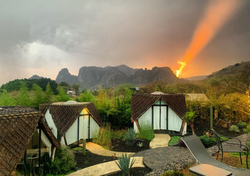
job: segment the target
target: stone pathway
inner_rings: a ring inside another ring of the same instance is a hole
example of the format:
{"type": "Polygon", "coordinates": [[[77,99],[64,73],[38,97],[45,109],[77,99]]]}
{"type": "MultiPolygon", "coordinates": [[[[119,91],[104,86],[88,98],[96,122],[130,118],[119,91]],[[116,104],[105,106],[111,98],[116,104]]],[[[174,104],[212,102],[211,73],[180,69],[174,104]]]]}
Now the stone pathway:
{"type": "MultiPolygon", "coordinates": [[[[89,167],[80,170],[68,175],[69,176],[98,176],[120,171],[120,170],[115,161],[110,161],[105,163],[99,164],[89,167]]],[[[143,164],[143,159],[142,157],[131,157],[131,162],[133,158],[135,159],[135,162],[133,166],[131,167],[146,167],[143,164]]]]}
{"type": "MultiPolygon", "coordinates": [[[[121,157],[123,153],[124,155],[125,153],[130,156],[134,154],[135,153],[127,152],[120,152],[110,151],[105,149],[99,145],[91,142],[87,142],[86,145],[86,149],[92,153],[103,156],[111,156],[115,154],[113,153],[115,153],[117,157],[121,157]]],[[[83,146],[82,144],[78,145],[82,147],[83,146]]]]}
{"type": "Polygon", "coordinates": [[[154,138],[150,143],[150,148],[153,148],[151,149],[161,147],[167,147],[168,145],[169,140],[170,142],[171,137],[167,134],[155,134],[154,138]]]}
{"type": "Polygon", "coordinates": [[[153,149],[151,149],[139,152],[131,156],[135,157],[139,156],[143,157],[144,164],[148,167],[152,169],[153,171],[146,175],[160,175],[166,171],[167,170],[181,170],[188,166],[189,166],[194,163],[195,163],[195,160],[187,148],[175,146],[171,146],[167,147],[161,147],[153,149]]]}

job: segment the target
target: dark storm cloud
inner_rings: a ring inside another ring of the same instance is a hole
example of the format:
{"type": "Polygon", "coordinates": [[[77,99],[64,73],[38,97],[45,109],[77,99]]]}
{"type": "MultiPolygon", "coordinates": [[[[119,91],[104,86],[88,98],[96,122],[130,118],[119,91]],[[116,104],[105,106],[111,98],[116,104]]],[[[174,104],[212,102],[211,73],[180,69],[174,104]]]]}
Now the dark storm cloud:
{"type": "MultiPolygon", "coordinates": [[[[35,74],[55,78],[59,70],[64,67],[69,68],[70,72],[77,74],[78,70],[81,66],[88,66],[92,65],[101,66],[125,64],[132,67],[170,66],[173,70],[178,68],[177,61],[181,60],[190,41],[194,31],[206,7],[207,1],[195,0],[156,0],[124,1],[120,0],[104,1],[86,1],[80,0],[70,1],[52,0],[34,1],[2,0],[0,8],[0,67],[1,71],[5,76],[0,77],[0,85],[10,80],[17,78],[29,77],[35,74]],[[14,68],[18,68],[19,74],[9,71],[8,67],[14,68]]],[[[247,0],[244,5],[236,15],[228,22],[211,42],[190,64],[189,68],[196,69],[200,65],[207,63],[207,69],[201,73],[192,71],[186,73],[196,75],[203,74],[208,74],[225,66],[244,60],[249,60],[249,47],[250,29],[249,19],[250,13],[250,4],[247,0]],[[211,60],[214,60],[215,66],[211,65],[211,60]]]]}

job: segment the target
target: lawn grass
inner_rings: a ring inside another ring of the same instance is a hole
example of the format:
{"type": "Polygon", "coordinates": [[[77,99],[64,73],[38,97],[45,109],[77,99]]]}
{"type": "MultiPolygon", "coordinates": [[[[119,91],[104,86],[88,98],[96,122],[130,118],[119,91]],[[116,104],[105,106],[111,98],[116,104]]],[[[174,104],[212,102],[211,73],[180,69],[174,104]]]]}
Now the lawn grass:
{"type": "Polygon", "coordinates": [[[178,143],[179,141],[182,137],[180,136],[172,136],[168,144],[168,145],[172,145],[178,143]]]}

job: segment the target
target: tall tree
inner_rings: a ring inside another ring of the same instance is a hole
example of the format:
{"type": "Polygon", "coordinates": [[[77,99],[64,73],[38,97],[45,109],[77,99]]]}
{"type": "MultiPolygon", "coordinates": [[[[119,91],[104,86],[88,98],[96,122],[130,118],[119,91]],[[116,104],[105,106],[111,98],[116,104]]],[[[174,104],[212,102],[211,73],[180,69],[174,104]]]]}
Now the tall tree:
{"type": "Polygon", "coordinates": [[[71,86],[75,89],[76,95],[79,95],[79,91],[80,85],[78,84],[74,84],[71,86]]]}
{"type": "Polygon", "coordinates": [[[84,90],[84,92],[80,94],[79,101],[82,102],[94,102],[94,98],[95,98],[91,92],[89,91],[91,90],[86,90],[88,89],[84,90]]]}
{"type": "Polygon", "coordinates": [[[31,103],[28,91],[27,85],[24,83],[22,83],[19,93],[19,95],[17,97],[17,104],[19,105],[26,106],[30,106],[31,104],[31,103]]]}
{"type": "Polygon", "coordinates": [[[36,108],[39,108],[39,104],[43,103],[44,101],[44,92],[43,92],[41,87],[36,84],[33,84],[33,88],[35,92],[35,97],[33,102],[33,106],[36,108]]]}
{"type": "Polygon", "coordinates": [[[3,106],[11,106],[15,105],[15,100],[11,97],[10,96],[8,92],[6,92],[8,91],[4,89],[2,93],[0,95],[0,105],[3,106]]]}
{"type": "Polygon", "coordinates": [[[47,83],[46,88],[44,99],[44,102],[47,103],[51,103],[52,102],[53,94],[52,87],[51,89],[50,83],[47,83]]]}
{"type": "Polygon", "coordinates": [[[69,87],[69,84],[65,82],[62,81],[60,84],[62,86],[69,87]]]}
{"type": "Polygon", "coordinates": [[[69,100],[70,98],[68,94],[67,94],[63,88],[62,86],[59,90],[59,94],[57,96],[57,101],[61,102],[65,102],[69,100]]]}

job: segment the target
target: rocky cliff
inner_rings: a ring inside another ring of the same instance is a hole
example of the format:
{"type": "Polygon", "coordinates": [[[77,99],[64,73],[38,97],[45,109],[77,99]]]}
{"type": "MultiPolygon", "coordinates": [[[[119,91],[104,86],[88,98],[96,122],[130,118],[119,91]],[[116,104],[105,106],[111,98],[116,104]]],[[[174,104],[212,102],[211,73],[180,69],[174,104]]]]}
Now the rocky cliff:
{"type": "Polygon", "coordinates": [[[100,85],[104,88],[115,86],[122,84],[129,83],[135,85],[144,85],[150,83],[154,81],[162,81],[166,82],[171,83],[175,82],[176,78],[172,70],[168,67],[154,67],[152,70],[134,69],[124,65],[113,67],[104,67],[106,68],[98,67],[81,67],[79,71],[78,76],[71,75],[66,67],[60,71],[56,79],[57,82],[59,83],[63,81],[69,84],[80,84],[80,90],[87,89],[97,89],[100,85]]]}
{"type": "Polygon", "coordinates": [[[56,80],[57,83],[59,83],[63,81],[71,85],[73,84],[77,84],[79,83],[78,78],[79,77],[70,74],[67,68],[63,68],[58,74],[56,80]]]}

